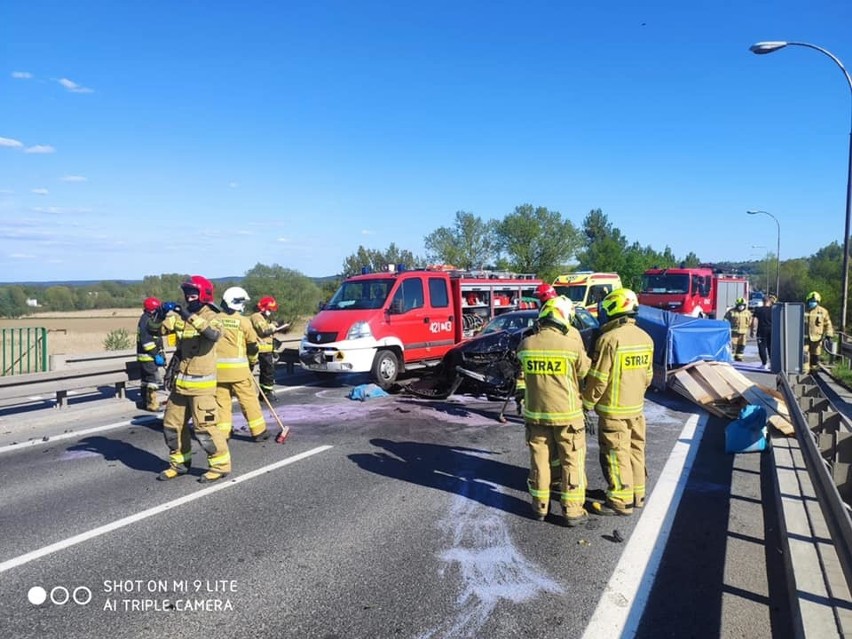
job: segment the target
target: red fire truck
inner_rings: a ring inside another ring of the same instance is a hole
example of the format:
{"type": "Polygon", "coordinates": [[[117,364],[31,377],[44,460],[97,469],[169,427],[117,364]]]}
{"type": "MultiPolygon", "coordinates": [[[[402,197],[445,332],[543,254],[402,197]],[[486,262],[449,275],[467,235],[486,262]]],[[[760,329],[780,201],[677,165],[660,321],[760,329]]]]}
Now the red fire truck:
{"type": "Polygon", "coordinates": [[[698,268],[656,268],[645,271],[638,296],[638,303],[690,316],[722,319],[728,309],[734,305],[737,298],[748,299],[748,280],[742,275],[725,274],[708,267],[698,268]]]}
{"type": "Polygon", "coordinates": [[[533,275],[486,271],[468,272],[440,267],[413,270],[391,267],[386,272],[362,274],[346,279],[325,306],[309,323],[299,348],[299,358],[303,367],[320,375],[370,372],[374,381],[383,388],[389,388],[404,369],[437,363],[452,346],[476,333],[486,321],[505,311],[537,307],[532,294],[542,282],[533,275]]]}

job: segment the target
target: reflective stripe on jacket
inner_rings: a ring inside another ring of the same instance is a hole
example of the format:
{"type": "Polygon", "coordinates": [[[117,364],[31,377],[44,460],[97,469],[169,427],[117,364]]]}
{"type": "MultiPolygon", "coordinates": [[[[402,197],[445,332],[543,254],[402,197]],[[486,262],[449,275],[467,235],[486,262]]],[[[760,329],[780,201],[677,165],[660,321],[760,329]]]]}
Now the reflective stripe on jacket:
{"type": "Polygon", "coordinates": [[[592,366],[587,377],[583,397],[584,408],[588,410],[594,409],[600,415],[615,418],[628,418],[643,415],[645,392],[653,378],[653,342],[648,334],[636,325],[635,319],[628,317],[613,319],[605,325],[596,343],[592,366]]]}
{"type": "Polygon", "coordinates": [[[217,373],[219,382],[233,382],[245,379],[250,375],[249,358],[255,358],[257,353],[257,335],[249,318],[236,313],[232,314],[222,313],[218,316],[222,327],[222,336],[217,345],[217,373]]]}
{"type": "Polygon", "coordinates": [[[273,327],[269,322],[262,312],[258,311],[250,316],[251,323],[257,335],[258,349],[260,353],[269,352],[273,352],[273,343],[271,336],[273,333],[273,327]]]}
{"type": "Polygon", "coordinates": [[[807,310],[805,314],[807,337],[808,341],[820,341],[826,337],[834,337],[834,329],[828,311],[823,307],[819,305],[813,309],[807,310]]]}
{"type": "Polygon", "coordinates": [[[526,386],[524,406],[524,420],[530,424],[559,426],[583,424],[582,404],[579,388],[579,380],[585,377],[590,365],[590,360],[584,349],[579,333],[573,328],[565,335],[556,327],[544,325],[538,333],[527,337],[521,342],[517,354],[526,386]]]}
{"type": "Polygon", "coordinates": [[[183,332],[177,346],[176,355],[179,359],[179,367],[175,380],[175,391],[183,395],[214,395],[216,388],[216,345],[221,333],[221,325],[216,312],[206,305],[196,313],[191,314],[184,323],[183,332]],[[208,327],[218,332],[214,340],[209,339],[203,334],[208,327]]]}
{"type": "Polygon", "coordinates": [[[137,361],[142,362],[154,362],[154,355],[163,351],[163,341],[161,333],[161,329],[162,323],[154,319],[147,313],[143,313],[139,320],[137,327],[137,361]]]}

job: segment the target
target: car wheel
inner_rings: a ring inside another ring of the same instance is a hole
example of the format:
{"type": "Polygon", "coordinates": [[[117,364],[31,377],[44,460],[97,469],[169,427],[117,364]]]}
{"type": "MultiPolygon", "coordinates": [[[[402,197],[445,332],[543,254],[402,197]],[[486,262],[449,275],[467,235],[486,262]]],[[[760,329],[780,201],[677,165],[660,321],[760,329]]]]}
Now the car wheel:
{"type": "Polygon", "coordinates": [[[373,378],[379,387],[385,390],[390,389],[396,381],[399,371],[399,361],[395,353],[390,350],[379,350],[376,355],[373,364],[371,372],[373,378]]]}

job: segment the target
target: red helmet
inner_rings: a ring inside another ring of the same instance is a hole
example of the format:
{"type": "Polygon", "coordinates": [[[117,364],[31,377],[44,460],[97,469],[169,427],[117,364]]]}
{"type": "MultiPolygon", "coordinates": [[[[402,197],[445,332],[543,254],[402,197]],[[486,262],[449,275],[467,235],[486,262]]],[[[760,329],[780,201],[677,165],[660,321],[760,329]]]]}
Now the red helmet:
{"type": "Polygon", "coordinates": [[[203,303],[213,303],[214,299],[214,288],[212,283],[207,279],[198,275],[193,275],[188,280],[181,284],[181,288],[186,296],[188,291],[193,291],[197,292],[199,301],[203,303]]]}
{"type": "Polygon", "coordinates": [[[265,296],[260,299],[257,304],[257,309],[262,312],[274,312],[278,310],[278,306],[277,302],[274,297],[270,296],[265,296]]]}
{"type": "Polygon", "coordinates": [[[154,312],[161,307],[161,302],[158,298],[154,297],[149,297],[144,300],[143,305],[144,311],[150,313],[154,312]]]}
{"type": "Polygon", "coordinates": [[[556,298],[557,294],[553,286],[548,284],[543,283],[536,288],[535,293],[535,297],[543,304],[548,300],[556,298]]]}

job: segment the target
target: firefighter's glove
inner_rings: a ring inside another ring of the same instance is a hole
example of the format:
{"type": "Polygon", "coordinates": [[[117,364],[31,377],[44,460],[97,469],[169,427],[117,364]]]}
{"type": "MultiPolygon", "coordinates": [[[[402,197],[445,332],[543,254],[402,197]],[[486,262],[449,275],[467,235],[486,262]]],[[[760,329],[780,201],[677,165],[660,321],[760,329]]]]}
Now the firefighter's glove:
{"type": "Polygon", "coordinates": [[[594,415],[592,411],[587,411],[584,413],[585,429],[586,434],[592,436],[596,434],[596,420],[594,415]]]}
{"type": "Polygon", "coordinates": [[[161,367],[165,366],[166,362],[165,357],[162,353],[157,353],[154,357],[154,362],[156,366],[161,367]]]}
{"type": "Polygon", "coordinates": [[[258,362],[258,358],[256,357],[249,357],[248,360],[248,364],[250,369],[252,369],[256,366],[258,362]]]}
{"type": "Polygon", "coordinates": [[[176,302],[168,301],[163,303],[160,307],[164,315],[169,312],[176,310],[179,306],[176,302]]]}

